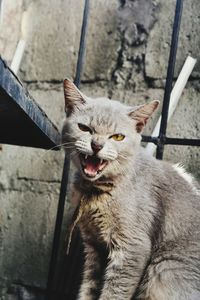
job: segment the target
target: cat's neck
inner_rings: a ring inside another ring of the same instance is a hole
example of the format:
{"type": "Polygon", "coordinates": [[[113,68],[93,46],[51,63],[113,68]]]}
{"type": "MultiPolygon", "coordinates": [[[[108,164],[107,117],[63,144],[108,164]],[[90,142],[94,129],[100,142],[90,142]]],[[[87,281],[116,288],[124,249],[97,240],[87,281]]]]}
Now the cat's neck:
{"type": "Polygon", "coordinates": [[[83,194],[91,195],[95,194],[110,193],[115,186],[116,186],[116,182],[115,178],[110,178],[102,177],[95,181],[92,181],[94,182],[85,179],[78,173],[77,172],[76,177],[74,184],[77,190],[83,194]]]}

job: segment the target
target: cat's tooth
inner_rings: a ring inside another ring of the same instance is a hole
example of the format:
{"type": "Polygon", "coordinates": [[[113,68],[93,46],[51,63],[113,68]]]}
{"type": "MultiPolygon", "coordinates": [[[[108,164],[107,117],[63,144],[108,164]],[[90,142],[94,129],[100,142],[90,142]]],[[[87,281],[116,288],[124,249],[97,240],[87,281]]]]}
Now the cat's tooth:
{"type": "Polygon", "coordinates": [[[88,157],[88,155],[85,155],[85,159],[89,158],[88,157]]]}
{"type": "Polygon", "coordinates": [[[103,159],[100,159],[100,164],[104,163],[103,162],[103,159]]]}

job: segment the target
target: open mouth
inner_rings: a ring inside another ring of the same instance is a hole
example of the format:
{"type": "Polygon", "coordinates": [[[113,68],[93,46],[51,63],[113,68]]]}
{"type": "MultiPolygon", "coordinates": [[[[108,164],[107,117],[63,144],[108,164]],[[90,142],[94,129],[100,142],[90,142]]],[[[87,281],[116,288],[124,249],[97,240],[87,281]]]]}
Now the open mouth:
{"type": "Polygon", "coordinates": [[[108,163],[108,161],[99,158],[95,155],[90,155],[80,154],[79,156],[83,171],[86,176],[92,178],[96,176],[97,174],[101,173],[104,168],[105,168],[108,163]]]}

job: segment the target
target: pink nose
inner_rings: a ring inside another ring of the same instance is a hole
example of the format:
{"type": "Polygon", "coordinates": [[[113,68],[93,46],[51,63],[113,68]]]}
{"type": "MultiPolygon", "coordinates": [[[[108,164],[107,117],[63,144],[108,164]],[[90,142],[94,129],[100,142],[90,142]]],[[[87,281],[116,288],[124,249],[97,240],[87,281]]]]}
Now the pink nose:
{"type": "Polygon", "coordinates": [[[96,142],[92,141],[91,143],[91,147],[93,151],[95,154],[99,152],[99,151],[104,147],[96,142]]]}

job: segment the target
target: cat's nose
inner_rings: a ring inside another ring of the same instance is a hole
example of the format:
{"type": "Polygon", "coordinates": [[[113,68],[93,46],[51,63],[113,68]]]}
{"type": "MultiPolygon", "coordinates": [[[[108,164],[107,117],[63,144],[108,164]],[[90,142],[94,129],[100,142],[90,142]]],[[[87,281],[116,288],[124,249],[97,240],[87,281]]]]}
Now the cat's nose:
{"type": "Polygon", "coordinates": [[[91,143],[91,147],[93,151],[95,154],[99,152],[103,147],[104,146],[96,142],[92,141],[91,143]]]}

